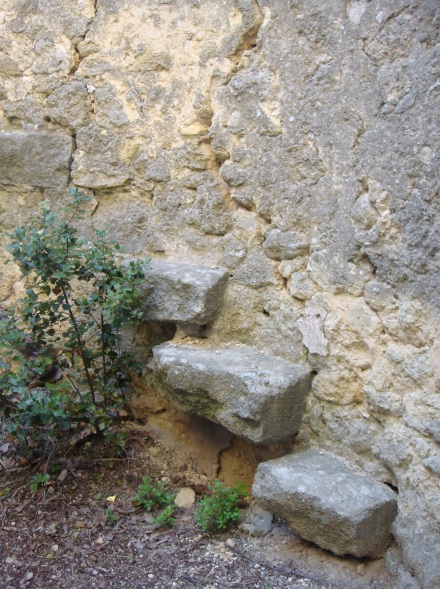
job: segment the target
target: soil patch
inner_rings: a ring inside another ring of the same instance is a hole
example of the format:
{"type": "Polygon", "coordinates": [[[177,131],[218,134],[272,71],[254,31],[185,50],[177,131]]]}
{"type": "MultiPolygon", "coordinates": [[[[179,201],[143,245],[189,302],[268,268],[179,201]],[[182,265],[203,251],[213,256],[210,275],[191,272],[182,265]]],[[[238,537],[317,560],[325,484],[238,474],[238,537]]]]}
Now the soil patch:
{"type": "Polygon", "coordinates": [[[284,522],[277,522],[271,533],[262,538],[252,538],[233,528],[228,534],[211,537],[204,534],[194,520],[195,506],[177,511],[177,524],[171,529],[157,528],[151,515],[137,508],[132,501],[145,474],[168,484],[170,491],[176,492],[183,487],[191,487],[199,498],[208,492],[209,480],[194,464],[173,461],[173,454],[147,426],[132,423],[125,426],[128,437],[124,456],[116,459],[109,455],[109,447],[102,441],[87,443],[64,457],[49,481],[36,491],[29,489],[30,475],[35,471],[36,465],[20,465],[20,459],[11,443],[0,440],[0,589],[61,589],[134,589],[195,588],[214,589],[232,588],[279,589],[369,588],[384,589],[391,587],[385,574],[382,561],[365,562],[335,557],[305,542],[290,532],[284,522]]]}

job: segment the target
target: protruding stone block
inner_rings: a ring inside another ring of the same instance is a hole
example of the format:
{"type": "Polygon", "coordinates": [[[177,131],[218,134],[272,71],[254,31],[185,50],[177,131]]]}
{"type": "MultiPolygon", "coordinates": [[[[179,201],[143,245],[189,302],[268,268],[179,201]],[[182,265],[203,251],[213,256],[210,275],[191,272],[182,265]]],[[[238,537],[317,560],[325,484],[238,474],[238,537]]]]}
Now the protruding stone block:
{"type": "Polygon", "coordinates": [[[278,229],[272,229],[267,236],[263,244],[264,251],[269,258],[276,260],[289,260],[309,253],[310,246],[305,237],[295,231],[288,231],[284,232],[278,229]]]}
{"type": "Polygon", "coordinates": [[[254,497],[260,506],[285,519],[294,531],[306,539],[338,555],[350,554],[359,557],[380,557],[384,552],[390,540],[390,527],[397,514],[397,502],[395,493],[385,485],[345,465],[342,461],[327,453],[312,450],[261,463],[258,467],[252,491],[254,497]]]}
{"type": "Polygon", "coordinates": [[[150,320],[182,323],[180,324],[204,325],[208,324],[216,318],[221,310],[223,304],[224,294],[228,278],[228,271],[220,268],[216,269],[193,265],[158,261],[152,261],[150,270],[146,274],[146,288],[151,289],[151,293],[147,299],[145,310],[145,318],[150,320]]]}
{"type": "Polygon", "coordinates": [[[72,138],[66,135],[51,133],[34,133],[0,132],[0,183],[5,184],[22,184],[45,188],[52,188],[63,187],[67,185],[69,174],[69,164],[72,153],[72,138]]]}
{"type": "Polygon", "coordinates": [[[311,377],[309,369],[261,353],[249,347],[236,347],[205,349],[198,349],[179,345],[163,344],[153,348],[153,360],[150,366],[157,376],[157,384],[168,397],[184,410],[223,425],[230,431],[257,444],[267,444],[284,440],[298,432],[301,422],[305,397],[310,387],[311,377]]]}

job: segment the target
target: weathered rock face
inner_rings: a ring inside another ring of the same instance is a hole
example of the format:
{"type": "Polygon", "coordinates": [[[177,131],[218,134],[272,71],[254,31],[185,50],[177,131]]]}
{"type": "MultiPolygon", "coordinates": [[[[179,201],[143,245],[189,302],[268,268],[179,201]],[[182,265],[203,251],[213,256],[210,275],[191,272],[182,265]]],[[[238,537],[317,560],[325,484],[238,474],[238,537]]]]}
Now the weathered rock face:
{"type": "Polygon", "coordinates": [[[391,525],[397,514],[397,495],[385,485],[378,483],[372,479],[351,469],[335,457],[325,453],[312,450],[261,463],[258,468],[252,491],[254,496],[262,507],[286,519],[292,529],[303,537],[336,554],[349,554],[359,557],[377,558],[383,554],[391,539],[391,525]]]}
{"type": "MultiPolygon", "coordinates": [[[[209,331],[210,345],[242,343],[294,363],[307,362],[317,371],[298,441],[304,449],[318,444],[357,463],[374,477],[399,487],[399,513],[394,530],[405,564],[424,588],[440,584],[439,572],[434,565],[440,513],[437,472],[432,467],[439,455],[440,333],[438,314],[440,287],[438,164],[439,126],[439,9],[437,0],[204,0],[126,0],[35,1],[5,0],[0,9],[0,223],[3,230],[26,220],[42,196],[58,202],[70,180],[96,196],[93,218],[96,228],[110,227],[112,235],[133,255],[151,254],[165,260],[227,269],[230,274],[223,311],[209,331]]],[[[19,290],[16,268],[3,265],[6,254],[0,254],[0,296],[3,302],[19,290]]]]}
{"type": "Polygon", "coordinates": [[[45,188],[66,187],[69,175],[69,166],[73,144],[71,137],[62,134],[48,133],[0,133],[0,172],[3,184],[22,184],[45,188]]]}
{"type": "Polygon", "coordinates": [[[178,406],[187,411],[221,424],[230,431],[258,444],[268,444],[283,441],[297,433],[300,427],[305,397],[310,388],[311,378],[309,369],[258,352],[248,347],[240,347],[205,349],[196,349],[180,345],[162,344],[153,348],[153,360],[149,367],[154,373],[160,387],[178,406]]]}
{"type": "Polygon", "coordinates": [[[223,269],[208,268],[194,265],[153,261],[145,282],[146,291],[150,294],[146,296],[145,319],[159,321],[198,325],[202,326],[211,323],[222,311],[225,290],[228,278],[228,272],[223,269]]]}

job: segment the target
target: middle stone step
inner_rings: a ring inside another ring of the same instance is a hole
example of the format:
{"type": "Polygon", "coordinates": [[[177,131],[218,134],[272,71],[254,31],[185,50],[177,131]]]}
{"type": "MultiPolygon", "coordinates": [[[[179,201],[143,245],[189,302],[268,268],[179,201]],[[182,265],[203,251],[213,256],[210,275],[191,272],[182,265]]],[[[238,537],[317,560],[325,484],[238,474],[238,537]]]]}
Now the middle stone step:
{"type": "Polygon", "coordinates": [[[301,423],[305,397],[310,388],[311,380],[310,370],[305,366],[293,364],[275,357],[266,355],[249,347],[241,346],[210,348],[195,348],[181,345],[165,343],[153,348],[153,359],[149,366],[154,375],[154,383],[158,390],[182,409],[220,424],[233,433],[258,444],[281,442],[298,432],[301,423]]]}

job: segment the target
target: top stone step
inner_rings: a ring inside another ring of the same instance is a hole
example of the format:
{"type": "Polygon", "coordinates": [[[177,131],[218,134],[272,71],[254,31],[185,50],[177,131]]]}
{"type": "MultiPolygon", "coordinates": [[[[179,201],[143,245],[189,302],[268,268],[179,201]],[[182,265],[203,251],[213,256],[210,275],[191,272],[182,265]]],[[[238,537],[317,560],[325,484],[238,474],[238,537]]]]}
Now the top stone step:
{"type": "Polygon", "coordinates": [[[147,299],[145,307],[145,319],[149,320],[180,323],[200,326],[209,324],[218,316],[222,308],[228,276],[227,270],[220,268],[212,268],[187,264],[158,261],[152,261],[150,270],[146,272],[145,287],[151,289],[151,293],[147,299]]]}

